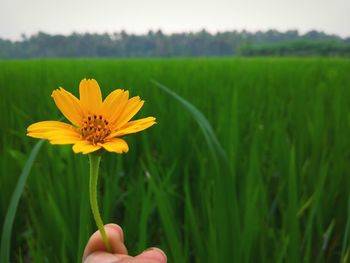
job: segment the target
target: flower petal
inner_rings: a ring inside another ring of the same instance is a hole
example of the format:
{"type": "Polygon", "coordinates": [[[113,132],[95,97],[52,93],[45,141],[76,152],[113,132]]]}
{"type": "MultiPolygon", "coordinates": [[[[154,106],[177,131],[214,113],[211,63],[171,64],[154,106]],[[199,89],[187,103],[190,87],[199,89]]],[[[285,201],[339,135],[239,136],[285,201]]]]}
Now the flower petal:
{"type": "Polygon", "coordinates": [[[118,130],[114,132],[111,133],[108,137],[112,138],[113,137],[118,137],[123,136],[129,134],[135,133],[146,129],[156,124],[155,120],[157,120],[153,117],[147,117],[145,118],[133,121],[128,123],[118,130]]]}
{"type": "Polygon", "coordinates": [[[27,135],[34,138],[46,139],[50,141],[50,143],[55,144],[71,144],[75,143],[80,140],[81,136],[77,129],[70,125],[62,122],[54,121],[44,121],[36,123],[30,125],[27,129],[27,135]]]}
{"type": "Polygon", "coordinates": [[[119,104],[119,100],[124,92],[125,91],[121,89],[117,89],[117,90],[112,91],[105,99],[103,102],[102,111],[105,112],[112,113],[116,108],[119,104]]]}
{"type": "Polygon", "coordinates": [[[128,103],[129,92],[127,91],[119,90],[115,90],[107,96],[103,104],[103,112],[110,123],[115,123],[118,118],[128,103]]]}
{"type": "Polygon", "coordinates": [[[100,88],[96,80],[92,79],[87,80],[83,79],[80,83],[79,89],[80,97],[80,101],[83,108],[89,113],[93,113],[98,114],[102,105],[102,97],[100,88]]]}
{"type": "Polygon", "coordinates": [[[75,143],[72,148],[75,153],[81,153],[86,154],[97,151],[98,150],[102,147],[98,145],[93,145],[90,141],[82,140],[75,143]]]}
{"type": "Polygon", "coordinates": [[[65,117],[72,123],[77,126],[80,126],[83,118],[83,111],[82,109],[79,101],[74,95],[62,88],[59,89],[55,90],[54,90],[51,95],[54,99],[55,103],[65,117]]]}
{"type": "Polygon", "coordinates": [[[123,153],[124,153],[128,152],[129,148],[127,143],[122,139],[118,138],[113,138],[103,143],[99,143],[98,145],[102,147],[106,150],[110,152],[123,153]]]}
{"type": "Polygon", "coordinates": [[[135,115],[142,107],[144,103],[144,101],[139,98],[141,97],[137,96],[132,98],[128,101],[128,102],[123,111],[118,118],[113,124],[112,122],[112,129],[117,129],[120,127],[124,126],[131,118],[135,116],[135,115]]]}

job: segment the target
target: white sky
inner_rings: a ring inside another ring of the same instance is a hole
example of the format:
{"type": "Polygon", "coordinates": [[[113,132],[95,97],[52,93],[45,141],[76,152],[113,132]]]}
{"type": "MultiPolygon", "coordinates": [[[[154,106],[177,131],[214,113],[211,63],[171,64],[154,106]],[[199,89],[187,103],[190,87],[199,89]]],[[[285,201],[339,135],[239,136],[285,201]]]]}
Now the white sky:
{"type": "Polygon", "coordinates": [[[296,29],[303,33],[312,29],[320,30],[346,37],[350,37],[350,0],[217,0],[113,0],[0,0],[0,38],[13,39],[19,39],[22,33],[30,35],[39,31],[50,33],[68,34],[73,31],[81,33],[86,32],[97,33],[121,31],[123,29],[131,33],[143,34],[151,29],[155,30],[160,29],[167,33],[187,31],[197,31],[204,28],[211,32],[230,30],[239,30],[246,29],[251,31],[273,29],[284,31],[290,29],[296,29]]]}

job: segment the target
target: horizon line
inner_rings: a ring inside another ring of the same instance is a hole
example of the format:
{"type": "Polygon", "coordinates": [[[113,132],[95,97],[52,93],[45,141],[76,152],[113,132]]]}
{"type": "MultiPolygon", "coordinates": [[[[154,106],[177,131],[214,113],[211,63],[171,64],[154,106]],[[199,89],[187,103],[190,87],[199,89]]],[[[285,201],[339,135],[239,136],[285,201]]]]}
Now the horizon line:
{"type": "Polygon", "coordinates": [[[194,34],[202,32],[206,32],[212,35],[220,34],[221,33],[236,32],[241,33],[246,32],[249,34],[255,34],[259,32],[266,33],[270,31],[275,31],[279,33],[285,33],[293,31],[297,32],[299,36],[305,35],[311,32],[315,32],[322,33],[329,36],[335,36],[345,40],[350,38],[350,35],[345,36],[335,33],[326,32],[325,30],[317,29],[302,30],[294,28],[286,29],[283,30],[273,27],[266,29],[232,29],[214,30],[210,30],[203,27],[202,29],[184,30],[178,30],[168,31],[161,28],[154,29],[152,28],[142,32],[136,32],[132,30],[121,29],[113,31],[105,30],[98,31],[94,30],[88,31],[90,30],[81,31],[83,30],[71,30],[69,33],[65,32],[51,32],[44,30],[38,30],[33,33],[22,33],[16,38],[6,37],[0,36],[0,40],[9,41],[13,42],[22,41],[26,38],[30,38],[37,35],[41,33],[46,34],[52,36],[63,36],[67,37],[74,34],[81,35],[91,34],[92,35],[101,35],[106,34],[110,35],[119,34],[123,32],[129,35],[144,36],[151,32],[156,33],[160,31],[163,34],[168,36],[172,35],[181,34],[194,34]]]}

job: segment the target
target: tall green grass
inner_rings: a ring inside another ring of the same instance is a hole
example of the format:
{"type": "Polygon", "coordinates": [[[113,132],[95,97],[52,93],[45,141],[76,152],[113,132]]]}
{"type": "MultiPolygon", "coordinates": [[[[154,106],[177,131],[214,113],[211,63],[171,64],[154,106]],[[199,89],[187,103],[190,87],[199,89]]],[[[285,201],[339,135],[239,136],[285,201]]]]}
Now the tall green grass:
{"type": "MultiPolygon", "coordinates": [[[[25,135],[27,125],[40,120],[59,119],[61,115],[50,97],[52,89],[62,86],[77,95],[79,81],[86,77],[98,79],[105,96],[112,90],[118,88],[130,89],[131,95],[140,95],[147,102],[138,117],[154,115],[159,123],[153,128],[136,135],[126,137],[131,151],[125,155],[105,154],[102,159],[100,181],[100,205],[104,222],[117,222],[123,227],[130,253],[135,254],[150,246],[158,246],[165,250],[171,262],[347,262],[350,251],[349,228],[350,150],[349,144],[350,124],[350,61],[339,59],[202,59],[136,60],[58,60],[0,61],[0,129],[1,133],[0,148],[1,179],[0,222],[3,226],[10,198],[29,154],[36,142],[25,135]],[[163,91],[149,80],[154,80],[178,94],[178,100],[163,91]],[[214,156],[210,141],[223,147],[214,156]]],[[[88,202],[88,161],[86,156],[74,155],[69,146],[52,146],[45,142],[36,159],[24,190],[16,216],[12,233],[11,262],[79,262],[87,239],[95,229],[88,202]]]]}

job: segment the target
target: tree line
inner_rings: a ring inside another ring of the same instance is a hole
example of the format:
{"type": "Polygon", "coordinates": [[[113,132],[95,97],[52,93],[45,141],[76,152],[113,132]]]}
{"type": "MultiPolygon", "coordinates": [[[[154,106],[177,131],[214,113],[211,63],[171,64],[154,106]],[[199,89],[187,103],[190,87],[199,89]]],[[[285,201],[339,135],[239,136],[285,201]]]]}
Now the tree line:
{"type": "Polygon", "coordinates": [[[181,57],[204,56],[277,56],[291,55],[302,56],[316,55],[325,56],[350,56],[350,37],[342,38],[336,35],[331,35],[318,31],[310,31],[302,35],[296,30],[291,30],[284,32],[273,30],[253,32],[244,31],[229,31],[212,34],[205,30],[189,33],[164,34],[161,30],[156,31],[150,31],[146,34],[141,35],[129,34],[124,31],[108,34],[73,33],[69,35],[51,35],[43,32],[39,32],[29,37],[22,35],[21,41],[11,41],[0,38],[0,59],[27,58],[70,57],[181,57]]]}

